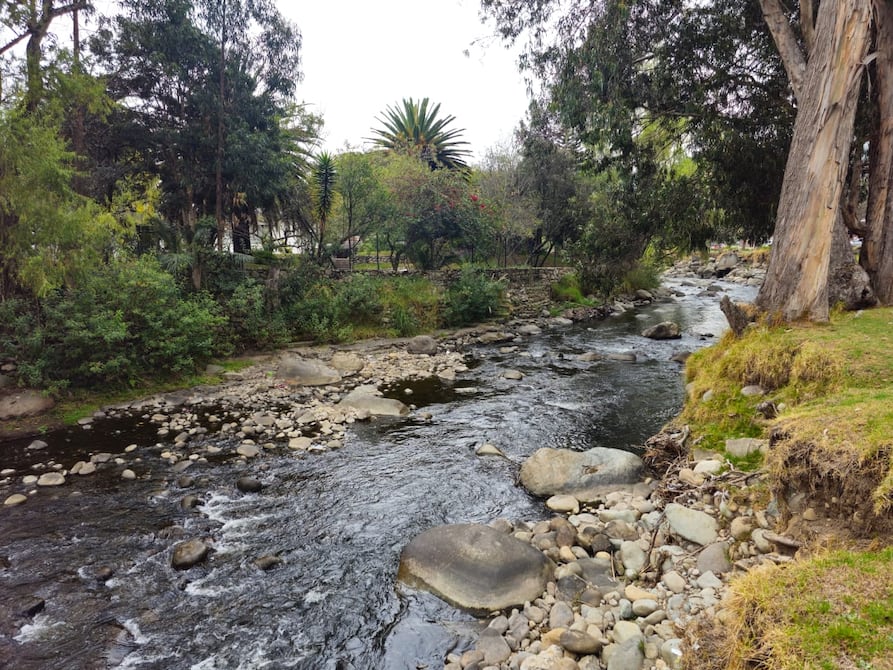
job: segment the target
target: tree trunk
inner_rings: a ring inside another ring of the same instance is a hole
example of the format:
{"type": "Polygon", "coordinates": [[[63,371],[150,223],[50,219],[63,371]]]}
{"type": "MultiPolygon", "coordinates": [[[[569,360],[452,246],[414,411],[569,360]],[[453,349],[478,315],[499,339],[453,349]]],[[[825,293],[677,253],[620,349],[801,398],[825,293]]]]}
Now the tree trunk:
{"type": "MultiPolygon", "coordinates": [[[[800,99],[804,88],[807,71],[806,59],[780,0],[759,0],[763,16],[781,56],[789,82],[796,98],[800,99]]],[[[814,39],[814,33],[810,36],[814,39]]]]}
{"type": "Polygon", "coordinates": [[[840,216],[860,83],[869,40],[870,13],[869,0],[823,0],[818,11],[814,50],[809,60],[786,169],[776,222],[774,241],[766,279],[756,300],[760,307],[787,320],[806,318],[818,321],[827,320],[829,315],[828,281],[833,227],[840,216]]]}
{"type": "Polygon", "coordinates": [[[893,8],[887,0],[874,0],[876,53],[874,68],[876,74],[874,84],[875,107],[869,158],[870,169],[868,202],[865,227],[866,231],[860,256],[860,264],[868,274],[875,293],[880,303],[888,305],[893,304],[893,190],[890,186],[893,175],[893,8]]]}

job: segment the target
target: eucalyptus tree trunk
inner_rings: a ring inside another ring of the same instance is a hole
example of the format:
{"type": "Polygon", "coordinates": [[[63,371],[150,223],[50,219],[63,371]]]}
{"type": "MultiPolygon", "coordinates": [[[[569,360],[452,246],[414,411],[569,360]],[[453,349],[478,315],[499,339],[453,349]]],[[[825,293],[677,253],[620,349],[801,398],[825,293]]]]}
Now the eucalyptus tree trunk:
{"type": "Polygon", "coordinates": [[[788,321],[803,318],[819,321],[827,320],[829,315],[829,292],[828,287],[833,231],[839,220],[851,145],[860,83],[869,42],[870,0],[823,0],[818,10],[813,46],[798,99],[798,111],[781,194],[767,276],[757,298],[758,306],[788,321]]]}
{"type": "Polygon", "coordinates": [[[860,263],[867,273],[879,301],[884,304],[893,304],[893,190],[890,185],[893,178],[893,5],[887,0],[874,0],[875,35],[874,86],[874,119],[870,144],[869,167],[869,191],[863,244],[860,256],[860,263]]]}

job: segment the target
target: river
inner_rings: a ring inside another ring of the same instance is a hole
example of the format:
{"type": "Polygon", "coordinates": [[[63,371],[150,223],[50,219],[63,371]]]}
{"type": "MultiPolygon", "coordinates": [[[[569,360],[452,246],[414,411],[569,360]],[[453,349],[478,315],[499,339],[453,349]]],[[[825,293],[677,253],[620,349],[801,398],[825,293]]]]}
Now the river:
{"type": "MultiPolygon", "coordinates": [[[[500,346],[477,346],[467,351],[469,367],[454,383],[427,381],[400,385],[388,392],[420,407],[410,418],[353,424],[343,449],[298,457],[282,448],[251,463],[251,473],[266,484],[261,494],[242,494],[234,486],[238,474],[228,462],[198,464],[189,470],[197,486],[179,490],[168,471],[134,481],[122,481],[118,470],[108,469],[56,489],[41,489],[22,506],[0,509],[0,666],[24,670],[52,668],[239,669],[282,668],[354,670],[440,668],[447,652],[464,649],[483,624],[430,596],[394,583],[400,551],[414,535],[437,524],[545,517],[544,506],[516,484],[518,464],[540,447],[634,449],[679,411],[684,393],[680,365],[669,360],[674,351],[699,349],[726,328],[716,298],[700,295],[706,282],[674,283],[679,298],[601,321],[548,331],[520,342],[518,351],[500,354],[500,346]],[[186,572],[170,567],[171,548],[180,538],[211,537],[215,551],[207,562],[186,572]],[[650,341],[638,335],[645,327],[666,319],[679,322],[685,334],[680,341],[650,341]],[[575,356],[586,351],[637,353],[637,363],[606,360],[583,364],[575,356]],[[474,449],[485,441],[497,445],[509,458],[478,457],[474,449]],[[266,572],[253,565],[256,557],[277,554],[282,563],[266,572]],[[197,510],[182,510],[179,499],[191,491],[202,500],[197,510]],[[523,380],[513,382],[500,376],[508,367],[523,372],[523,380]]],[[[139,445],[135,456],[156,440],[154,425],[135,419],[96,422],[91,431],[75,428],[45,437],[51,457],[68,466],[91,451],[121,452],[130,443],[139,445]]],[[[37,458],[22,440],[2,445],[2,465],[23,471],[37,458]]],[[[733,299],[751,299],[752,289],[725,283],[733,299]]]]}

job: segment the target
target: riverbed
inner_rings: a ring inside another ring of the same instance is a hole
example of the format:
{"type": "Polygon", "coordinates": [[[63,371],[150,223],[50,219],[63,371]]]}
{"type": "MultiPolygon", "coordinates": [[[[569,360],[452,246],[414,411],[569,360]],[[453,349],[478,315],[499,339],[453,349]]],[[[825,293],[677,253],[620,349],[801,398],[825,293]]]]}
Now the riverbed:
{"type": "MultiPolygon", "coordinates": [[[[551,328],[508,344],[470,345],[463,349],[468,369],[451,381],[432,379],[392,385],[385,393],[417,406],[409,416],[351,424],[341,449],[297,454],[285,448],[268,450],[242,467],[221,459],[194,463],[189,469],[189,486],[168,468],[140,466],[140,478],[126,481],[120,474],[131,463],[157,462],[157,427],[141,417],[106,420],[44,437],[48,452],[39,455],[26,451],[29,441],[5,444],[1,465],[18,470],[1,497],[23,488],[17,483],[33,461],[50,457],[68,467],[91,452],[111,452],[122,461],[58,488],[38,490],[25,504],[0,510],[0,664],[13,668],[219,668],[396,669],[440,668],[447,653],[467,646],[482,624],[430,595],[406,589],[394,581],[401,549],[415,534],[442,523],[487,522],[497,518],[534,520],[546,517],[544,506],[516,483],[519,464],[541,446],[581,449],[597,446],[634,450],[680,410],[684,391],[680,365],[670,360],[673,354],[707,345],[726,328],[716,295],[704,295],[707,282],[695,280],[670,284],[677,297],[600,321],[551,328]],[[171,569],[171,551],[177,540],[206,537],[214,548],[209,560],[184,572],[171,569]],[[651,341],[639,335],[645,327],[668,319],[681,324],[681,340],[651,341]],[[241,493],[235,479],[247,473],[265,485],[260,493],[241,493]],[[477,456],[476,449],[485,442],[497,446],[507,458],[477,456]],[[275,556],[279,563],[265,571],[254,563],[262,556],[275,556]],[[185,495],[196,495],[198,507],[185,510],[180,503],[185,495]],[[602,360],[586,362],[578,358],[589,351],[603,354],[602,360]],[[611,354],[635,353],[635,362],[609,359],[611,354]],[[505,370],[519,371],[522,379],[505,379],[505,370]]],[[[722,284],[734,300],[752,298],[752,288],[722,284]]],[[[224,447],[232,438],[211,433],[198,438],[224,447]]]]}

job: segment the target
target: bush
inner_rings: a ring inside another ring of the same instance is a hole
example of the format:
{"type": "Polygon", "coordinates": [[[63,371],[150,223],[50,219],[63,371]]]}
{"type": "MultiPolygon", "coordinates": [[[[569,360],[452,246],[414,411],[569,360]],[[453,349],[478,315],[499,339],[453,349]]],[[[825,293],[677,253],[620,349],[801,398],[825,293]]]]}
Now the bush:
{"type": "Polygon", "coordinates": [[[367,276],[358,274],[340,282],[336,285],[337,299],[336,311],[340,321],[348,323],[362,323],[371,325],[380,324],[383,311],[383,303],[381,291],[381,281],[376,281],[367,276]]]}
{"type": "Polygon", "coordinates": [[[580,283],[579,276],[575,273],[570,273],[563,276],[556,282],[550,285],[550,293],[553,300],[562,303],[569,303],[590,305],[592,303],[584,297],[580,283]]]}
{"type": "Polygon", "coordinates": [[[262,349],[280,346],[288,341],[289,334],[281,312],[269,309],[266,303],[263,286],[254,279],[249,279],[236,287],[232,295],[223,305],[229,324],[229,343],[235,351],[242,351],[249,348],[262,349]]]}
{"type": "Polygon", "coordinates": [[[464,268],[461,272],[458,280],[451,285],[447,291],[443,312],[444,326],[462,326],[487,320],[499,315],[502,295],[502,289],[500,283],[489,280],[478,270],[471,268],[464,268]]]}
{"type": "Polygon", "coordinates": [[[3,329],[3,354],[17,359],[24,383],[57,389],[70,384],[88,386],[132,384],[143,376],[176,375],[194,371],[197,366],[219,353],[220,338],[226,319],[208,295],[197,295],[184,300],[172,275],[163,271],[154,259],[145,257],[135,261],[120,261],[98,269],[79,288],[51,293],[39,308],[33,308],[31,329],[25,328],[21,317],[29,310],[22,302],[4,304],[4,312],[13,312],[3,329]]]}

